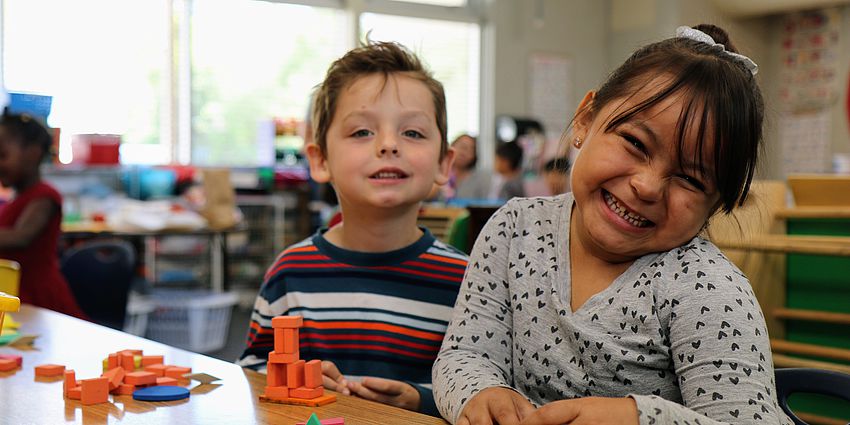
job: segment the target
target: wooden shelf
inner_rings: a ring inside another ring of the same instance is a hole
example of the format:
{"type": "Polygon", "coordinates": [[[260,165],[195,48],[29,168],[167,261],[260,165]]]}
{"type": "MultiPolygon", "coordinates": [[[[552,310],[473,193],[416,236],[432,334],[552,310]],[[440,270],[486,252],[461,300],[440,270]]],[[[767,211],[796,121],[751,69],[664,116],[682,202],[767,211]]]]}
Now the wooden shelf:
{"type": "Polygon", "coordinates": [[[794,309],[784,308],[778,308],[773,310],[775,317],[784,319],[810,321],[848,325],[850,325],[850,314],[845,313],[829,312],[813,310],[794,309]]]}
{"type": "Polygon", "coordinates": [[[782,354],[774,353],[773,356],[774,365],[778,368],[812,368],[830,370],[850,374],[850,366],[841,364],[814,360],[798,358],[782,354]]]}
{"type": "Polygon", "coordinates": [[[722,249],[751,250],[778,253],[790,253],[837,256],[850,256],[850,237],[838,236],[809,236],[787,235],[774,235],[761,235],[752,239],[736,241],[728,240],[714,240],[715,244],[722,249]]]}
{"type": "Polygon", "coordinates": [[[819,345],[794,342],[775,339],[770,339],[771,348],[774,353],[783,353],[807,356],[812,356],[850,362],[850,350],[841,348],[826,347],[819,345]]]}
{"type": "Polygon", "coordinates": [[[798,207],[782,209],[777,210],[776,217],[785,219],[790,218],[822,218],[827,219],[850,218],[850,207],[831,206],[827,207],[823,206],[810,206],[806,207],[798,207]]]}

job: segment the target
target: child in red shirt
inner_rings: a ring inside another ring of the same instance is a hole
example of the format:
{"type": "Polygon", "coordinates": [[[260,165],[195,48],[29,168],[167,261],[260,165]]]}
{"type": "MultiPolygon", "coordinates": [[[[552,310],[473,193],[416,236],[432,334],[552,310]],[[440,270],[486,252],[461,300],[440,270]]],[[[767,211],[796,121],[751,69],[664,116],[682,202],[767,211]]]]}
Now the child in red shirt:
{"type": "Polygon", "coordinates": [[[16,196],[0,210],[0,258],[17,261],[21,267],[19,296],[22,302],[38,306],[81,318],[85,318],[60,270],[57,250],[62,214],[62,197],[54,188],[42,181],[39,166],[49,151],[52,139],[46,128],[27,114],[11,114],[4,110],[0,124],[0,181],[4,186],[14,188],[16,196]]]}

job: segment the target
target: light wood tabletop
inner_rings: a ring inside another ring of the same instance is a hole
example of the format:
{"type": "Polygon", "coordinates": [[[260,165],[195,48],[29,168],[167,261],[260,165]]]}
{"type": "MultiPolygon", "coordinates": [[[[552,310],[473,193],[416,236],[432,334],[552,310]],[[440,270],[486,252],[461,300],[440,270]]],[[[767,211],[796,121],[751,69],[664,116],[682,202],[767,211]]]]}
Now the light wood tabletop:
{"type": "Polygon", "coordinates": [[[337,393],[338,401],[322,407],[302,407],[261,402],[257,399],[265,384],[265,375],[216,359],[124,333],[47,310],[22,304],[20,312],[13,313],[14,320],[21,322],[20,334],[39,335],[30,351],[0,346],[0,354],[22,355],[24,366],[10,372],[0,372],[0,423],[17,424],[50,424],[72,422],[87,424],[125,423],[130,424],[272,424],[292,424],[306,421],[314,411],[320,419],[343,417],[347,425],[370,424],[446,424],[444,420],[337,393]],[[193,373],[203,372],[222,379],[215,384],[200,385],[194,381],[189,385],[191,396],[186,400],[166,402],[145,402],[133,400],[131,396],[110,395],[108,403],[84,406],[79,401],[63,398],[63,379],[35,377],[34,366],[48,363],[60,364],[75,371],[77,380],[99,377],[102,372],[102,361],[109,353],[125,349],[142,349],[145,355],[164,355],[166,364],[191,367],[193,373]]]}

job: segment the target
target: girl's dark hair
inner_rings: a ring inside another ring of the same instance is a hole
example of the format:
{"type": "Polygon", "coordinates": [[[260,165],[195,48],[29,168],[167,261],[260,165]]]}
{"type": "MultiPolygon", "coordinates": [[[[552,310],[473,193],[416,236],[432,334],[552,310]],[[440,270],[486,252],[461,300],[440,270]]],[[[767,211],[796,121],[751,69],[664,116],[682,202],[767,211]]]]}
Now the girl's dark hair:
{"type": "Polygon", "coordinates": [[[478,160],[478,155],[477,138],[469,134],[465,133],[458,136],[452,141],[451,146],[452,146],[460,140],[464,138],[470,138],[473,143],[474,154],[471,162],[466,168],[467,170],[471,170],[475,168],[478,160]]]}
{"type": "MultiPolygon", "coordinates": [[[[589,111],[593,117],[608,103],[623,98],[623,93],[631,93],[630,98],[644,85],[661,76],[669,76],[655,94],[633,106],[612,116],[604,130],[610,131],[672,95],[682,94],[685,103],[678,123],[677,134],[680,163],[687,130],[692,123],[699,123],[694,161],[703,175],[707,172],[703,166],[703,151],[707,132],[713,134],[715,147],[713,160],[715,168],[713,177],[721,197],[720,201],[723,211],[728,213],[745,201],[752,181],[762,140],[762,127],[764,108],[761,92],[752,73],[744,65],[721,50],[706,43],[682,37],[676,37],[648,45],[638,50],[610,75],[608,79],[596,93],[589,111]]],[[[713,25],[703,24],[692,27],[711,36],[716,42],[725,46],[726,52],[738,53],[725,30],[713,25]]]]}
{"type": "Polygon", "coordinates": [[[52,136],[45,126],[40,123],[38,119],[27,114],[19,114],[11,113],[7,106],[3,112],[2,118],[0,118],[0,126],[4,127],[9,132],[11,136],[19,141],[24,146],[36,146],[42,149],[43,156],[47,155],[50,151],[52,146],[53,140],[52,136]]]}
{"type": "Polygon", "coordinates": [[[523,151],[521,146],[517,142],[514,141],[510,142],[502,143],[498,145],[495,152],[496,156],[506,159],[512,171],[519,169],[523,158],[523,151]]]}

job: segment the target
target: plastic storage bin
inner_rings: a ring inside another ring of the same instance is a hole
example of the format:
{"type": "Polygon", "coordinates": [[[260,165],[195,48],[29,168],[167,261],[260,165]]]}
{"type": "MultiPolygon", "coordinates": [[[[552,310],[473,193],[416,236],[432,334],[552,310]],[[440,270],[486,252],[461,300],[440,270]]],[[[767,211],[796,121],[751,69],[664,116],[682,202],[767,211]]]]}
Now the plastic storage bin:
{"type": "Polygon", "coordinates": [[[199,353],[205,353],[222,349],[226,343],[232,309],[239,299],[237,293],[219,293],[203,290],[176,290],[158,289],[153,292],[152,300],[156,307],[150,315],[146,335],[150,339],[199,353]]]}
{"type": "Polygon", "coordinates": [[[148,297],[132,293],[128,298],[125,321],[123,331],[130,334],[142,337],[146,335],[150,315],[156,308],[155,303],[148,297]]]}

